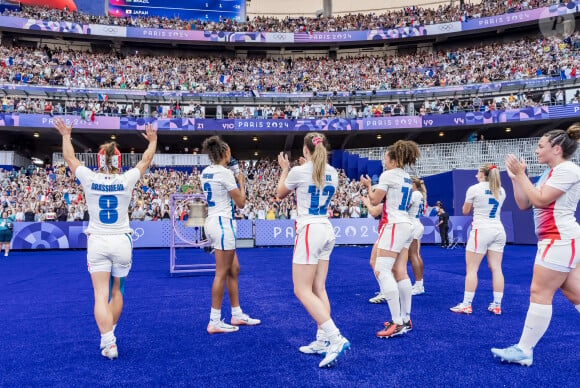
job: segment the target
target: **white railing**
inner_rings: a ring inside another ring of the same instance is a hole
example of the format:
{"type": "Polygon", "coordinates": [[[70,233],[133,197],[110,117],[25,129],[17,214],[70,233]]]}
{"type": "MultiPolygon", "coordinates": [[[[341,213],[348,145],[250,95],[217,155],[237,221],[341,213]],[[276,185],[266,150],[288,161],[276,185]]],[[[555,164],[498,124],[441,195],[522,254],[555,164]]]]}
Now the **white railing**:
{"type": "Polygon", "coordinates": [[[25,167],[31,164],[32,162],[30,159],[23,156],[14,151],[0,151],[0,165],[8,166],[21,167],[25,167]]]}
{"type": "MultiPolygon", "coordinates": [[[[209,157],[205,154],[155,154],[152,165],[157,167],[170,166],[206,166],[210,164],[209,157]]],[[[77,153],[76,156],[83,164],[89,167],[96,167],[98,164],[98,153],[77,153]]],[[[136,165],[142,158],[142,154],[121,153],[121,162],[123,166],[132,167],[136,165]]],[[[62,153],[53,153],[53,164],[62,164],[64,161],[62,153]]]]}
{"type": "MultiPolygon", "coordinates": [[[[415,175],[423,177],[457,169],[477,169],[482,163],[495,163],[501,170],[505,170],[504,162],[506,154],[510,153],[525,159],[530,176],[540,175],[547,166],[538,164],[535,151],[539,138],[525,138],[523,139],[491,140],[472,142],[448,143],[420,145],[421,155],[417,165],[410,171],[415,175]]],[[[373,160],[383,160],[386,147],[351,149],[346,151],[373,160]]],[[[576,163],[580,163],[580,152],[577,151],[573,159],[576,163]]]]}

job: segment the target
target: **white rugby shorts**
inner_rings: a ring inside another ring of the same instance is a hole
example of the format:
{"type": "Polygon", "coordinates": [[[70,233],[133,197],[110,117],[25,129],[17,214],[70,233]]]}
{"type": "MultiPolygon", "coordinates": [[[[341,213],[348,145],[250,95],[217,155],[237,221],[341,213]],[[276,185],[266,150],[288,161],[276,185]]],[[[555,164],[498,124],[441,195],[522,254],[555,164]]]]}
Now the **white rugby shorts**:
{"type": "Polygon", "coordinates": [[[578,250],[580,249],[580,244],[578,244],[578,239],[566,240],[544,239],[538,242],[538,248],[535,260],[535,264],[560,272],[568,272],[576,267],[580,260],[580,254],[578,250]]]}
{"type": "Polygon", "coordinates": [[[87,241],[87,260],[88,270],[90,273],[99,272],[110,272],[113,277],[126,277],[131,269],[132,263],[132,255],[133,243],[131,235],[128,233],[115,235],[89,234],[87,241]]]}
{"type": "Polygon", "coordinates": [[[205,227],[205,233],[213,248],[220,250],[236,250],[236,232],[237,230],[235,221],[231,218],[220,216],[206,218],[205,227]]]}
{"type": "Polygon", "coordinates": [[[413,239],[413,228],[411,223],[398,223],[394,224],[388,224],[384,225],[379,235],[377,248],[384,250],[399,253],[403,249],[409,247],[413,239]]]}
{"type": "Polygon", "coordinates": [[[506,234],[504,228],[497,226],[499,227],[473,229],[471,230],[466,248],[467,251],[474,252],[480,254],[485,254],[488,250],[496,252],[503,252],[506,242],[506,234]]]}
{"type": "Polygon", "coordinates": [[[297,231],[293,256],[293,263],[298,264],[310,264],[317,265],[319,260],[328,260],[335,244],[335,235],[333,227],[330,223],[314,223],[312,224],[307,224],[297,231]]]}

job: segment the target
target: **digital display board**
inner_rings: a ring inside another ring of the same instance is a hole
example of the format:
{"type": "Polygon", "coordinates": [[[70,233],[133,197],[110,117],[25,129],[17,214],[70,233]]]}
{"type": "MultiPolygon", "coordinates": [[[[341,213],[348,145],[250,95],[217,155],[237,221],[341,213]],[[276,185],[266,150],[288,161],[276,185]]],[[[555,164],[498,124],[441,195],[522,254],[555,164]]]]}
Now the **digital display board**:
{"type": "Polygon", "coordinates": [[[108,14],[113,17],[143,17],[158,16],[170,18],[176,17],[185,20],[219,21],[225,19],[233,19],[239,21],[245,21],[245,0],[109,0],[108,14]]]}

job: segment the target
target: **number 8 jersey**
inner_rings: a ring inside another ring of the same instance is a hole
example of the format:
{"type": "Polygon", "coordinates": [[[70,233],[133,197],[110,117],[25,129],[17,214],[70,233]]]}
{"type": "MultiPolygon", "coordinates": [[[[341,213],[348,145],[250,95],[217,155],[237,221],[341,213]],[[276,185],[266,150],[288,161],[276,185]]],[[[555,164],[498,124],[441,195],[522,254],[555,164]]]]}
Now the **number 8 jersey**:
{"type": "Polygon", "coordinates": [[[312,178],[313,168],[312,162],[307,162],[300,166],[293,167],[290,171],[285,182],[286,187],[290,190],[296,190],[297,204],[297,223],[296,227],[299,231],[304,225],[316,223],[329,223],[328,218],[328,207],[338,185],[338,172],[331,166],[326,163],[324,185],[321,189],[316,186],[312,178]]]}
{"type": "Polygon", "coordinates": [[[123,174],[109,174],[97,173],[92,171],[86,167],[81,166],[76,169],[75,174],[81,183],[84,192],[89,214],[89,223],[86,234],[96,234],[113,235],[127,233],[132,233],[129,223],[128,210],[130,203],[133,189],[142,175],[138,169],[134,168],[123,174]]]}
{"type": "Polygon", "coordinates": [[[379,178],[379,182],[374,188],[386,191],[385,203],[386,219],[385,224],[407,223],[411,223],[407,210],[412,196],[412,182],[408,173],[399,167],[393,169],[384,171],[379,178]]]}

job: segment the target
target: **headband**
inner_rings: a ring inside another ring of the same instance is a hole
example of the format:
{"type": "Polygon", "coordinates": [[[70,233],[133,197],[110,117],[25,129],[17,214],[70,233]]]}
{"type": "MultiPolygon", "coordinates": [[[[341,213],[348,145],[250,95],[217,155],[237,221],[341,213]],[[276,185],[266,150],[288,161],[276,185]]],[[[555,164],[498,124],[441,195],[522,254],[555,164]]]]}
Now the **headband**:
{"type": "Polygon", "coordinates": [[[490,171],[494,169],[497,169],[497,166],[496,165],[493,165],[489,166],[488,170],[490,171]]]}

